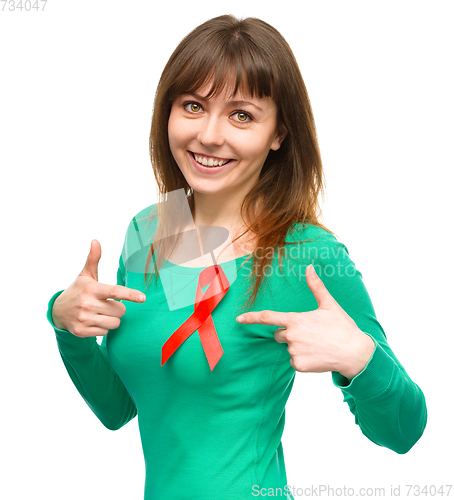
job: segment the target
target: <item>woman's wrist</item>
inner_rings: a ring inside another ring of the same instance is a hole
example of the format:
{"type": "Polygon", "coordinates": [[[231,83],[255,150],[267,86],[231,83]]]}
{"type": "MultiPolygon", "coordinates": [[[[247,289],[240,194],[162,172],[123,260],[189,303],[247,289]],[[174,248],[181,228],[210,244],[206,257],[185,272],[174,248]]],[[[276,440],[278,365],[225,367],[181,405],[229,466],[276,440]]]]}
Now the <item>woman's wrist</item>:
{"type": "Polygon", "coordinates": [[[360,331],[361,335],[358,335],[356,346],[352,351],[352,355],[347,365],[342,371],[338,372],[350,381],[360,373],[362,372],[370,360],[375,349],[375,342],[370,336],[360,331]]]}
{"type": "Polygon", "coordinates": [[[51,313],[52,319],[52,321],[55,327],[60,330],[67,330],[67,329],[60,320],[58,314],[58,312],[59,300],[61,296],[62,295],[58,296],[53,305],[51,313]]]}

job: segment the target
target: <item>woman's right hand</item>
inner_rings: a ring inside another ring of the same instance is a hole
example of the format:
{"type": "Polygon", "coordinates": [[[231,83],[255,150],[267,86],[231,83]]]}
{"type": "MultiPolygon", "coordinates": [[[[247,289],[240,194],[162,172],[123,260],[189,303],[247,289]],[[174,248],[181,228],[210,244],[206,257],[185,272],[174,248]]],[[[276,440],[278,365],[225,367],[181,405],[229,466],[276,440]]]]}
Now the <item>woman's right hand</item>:
{"type": "Polygon", "coordinates": [[[92,240],[89,254],[85,265],[82,271],[74,282],[58,296],[54,303],[52,311],[52,321],[58,329],[66,330],[79,337],[105,336],[109,330],[117,328],[120,324],[120,318],[125,314],[126,306],[118,300],[125,300],[142,303],[146,298],[142,292],[119,285],[106,285],[98,282],[98,264],[101,257],[101,246],[97,240],[92,240]],[[143,296],[144,300],[138,298],[143,296]]]}

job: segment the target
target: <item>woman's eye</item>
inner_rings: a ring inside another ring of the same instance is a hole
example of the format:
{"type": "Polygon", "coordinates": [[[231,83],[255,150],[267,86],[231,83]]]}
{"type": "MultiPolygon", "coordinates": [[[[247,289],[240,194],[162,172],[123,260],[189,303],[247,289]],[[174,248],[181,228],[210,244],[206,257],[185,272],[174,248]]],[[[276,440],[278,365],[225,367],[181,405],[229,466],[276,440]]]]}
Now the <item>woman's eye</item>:
{"type": "Polygon", "coordinates": [[[237,111],[232,115],[237,117],[235,121],[236,121],[244,123],[250,121],[252,121],[252,117],[248,113],[241,111],[237,111]]]}
{"type": "Polygon", "coordinates": [[[184,104],[184,106],[186,110],[194,113],[198,113],[201,109],[201,107],[198,103],[194,102],[188,102],[184,104]]]}

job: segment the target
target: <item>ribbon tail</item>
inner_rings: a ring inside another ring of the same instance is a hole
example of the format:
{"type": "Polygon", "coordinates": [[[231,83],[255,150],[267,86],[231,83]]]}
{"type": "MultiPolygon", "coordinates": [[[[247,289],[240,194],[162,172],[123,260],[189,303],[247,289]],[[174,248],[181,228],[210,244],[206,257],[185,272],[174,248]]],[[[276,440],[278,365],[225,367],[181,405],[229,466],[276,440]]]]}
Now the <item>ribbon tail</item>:
{"type": "Polygon", "coordinates": [[[193,314],[177,329],[165,343],[162,348],[162,356],[161,365],[162,367],[180,345],[192,335],[192,333],[201,325],[200,319],[197,315],[193,314]]]}
{"type": "Polygon", "coordinates": [[[211,316],[209,316],[205,322],[200,326],[198,330],[200,339],[211,370],[212,371],[224,353],[220,342],[211,316]]]}

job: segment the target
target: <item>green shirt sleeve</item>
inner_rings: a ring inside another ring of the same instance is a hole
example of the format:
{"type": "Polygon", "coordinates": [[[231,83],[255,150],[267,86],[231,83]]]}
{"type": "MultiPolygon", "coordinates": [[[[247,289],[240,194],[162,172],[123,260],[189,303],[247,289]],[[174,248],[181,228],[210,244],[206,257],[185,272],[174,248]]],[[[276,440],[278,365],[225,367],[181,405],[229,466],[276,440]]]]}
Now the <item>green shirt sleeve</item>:
{"type": "Polygon", "coordinates": [[[424,395],[421,389],[410,377],[390,347],[385,333],[377,319],[375,311],[360,272],[356,268],[345,245],[341,243],[331,234],[326,234],[314,245],[317,250],[312,260],[315,270],[332,296],[344,310],[355,322],[361,331],[370,336],[375,341],[375,349],[366,367],[350,381],[339,373],[331,372],[334,385],[342,391],[344,400],[355,417],[355,422],[366,437],[376,444],[390,449],[399,454],[403,454],[409,451],[423,434],[427,420],[427,409],[424,395]]]}
{"type": "MultiPolygon", "coordinates": [[[[65,290],[61,290],[53,295],[49,302],[47,314],[47,318],[55,331],[58,348],[63,362],[70,377],[81,396],[105,427],[111,430],[118,430],[137,415],[137,409],[123,383],[110,364],[106,350],[106,342],[107,336],[103,337],[101,345],[97,344],[96,337],[80,338],[67,331],[56,328],[52,320],[52,308],[56,299],[65,290]]],[[[117,274],[117,284],[124,286],[124,267],[120,256],[120,262],[117,274]]]]}

